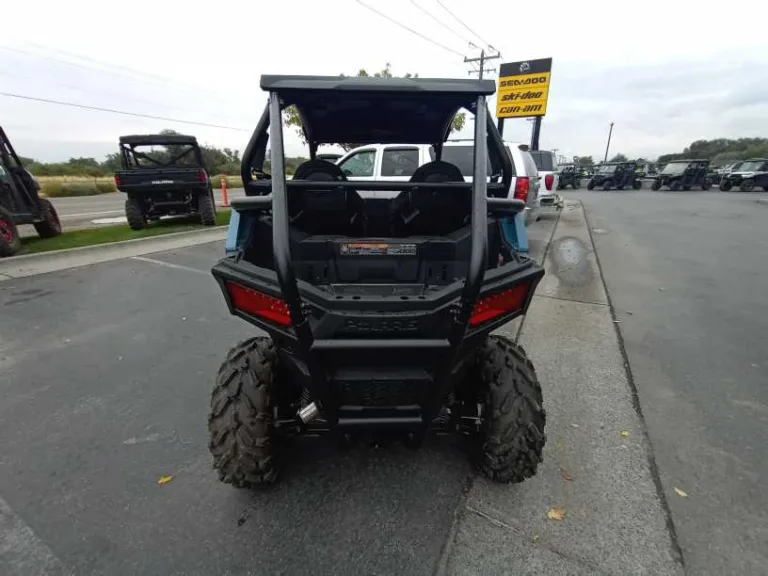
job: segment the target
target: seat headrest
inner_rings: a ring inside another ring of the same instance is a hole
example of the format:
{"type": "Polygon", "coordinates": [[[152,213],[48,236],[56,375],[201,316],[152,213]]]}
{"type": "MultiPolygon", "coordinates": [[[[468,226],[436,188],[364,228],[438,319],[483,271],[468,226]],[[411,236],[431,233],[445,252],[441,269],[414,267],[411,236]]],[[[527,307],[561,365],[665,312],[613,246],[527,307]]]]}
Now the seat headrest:
{"type": "Polygon", "coordinates": [[[347,179],[339,166],[323,160],[310,160],[301,164],[296,170],[293,177],[296,180],[325,181],[346,181],[347,179]]]}

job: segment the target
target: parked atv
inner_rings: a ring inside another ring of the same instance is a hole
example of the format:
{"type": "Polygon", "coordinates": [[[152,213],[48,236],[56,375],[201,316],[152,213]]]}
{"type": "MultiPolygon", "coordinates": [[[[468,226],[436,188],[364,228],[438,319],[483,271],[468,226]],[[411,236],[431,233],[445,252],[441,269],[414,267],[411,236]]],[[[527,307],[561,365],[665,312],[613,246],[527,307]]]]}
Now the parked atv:
{"type": "Polygon", "coordinates": [[[659,190],[666,185],[670,191],[689,190],[694,187],[701,187],[702,190],[710,190],[712,183],[709,174],[709,159],[697,159],[693,160],[675,160],[667,163],[651,185],[651,190],[659,190]]]}
{"type": "Polygon", "coordinates": [[[558,189],[564,189],[570,185],[574,190],[580,188],[581,172],[578,166],[574,164],[566,164],[561,167],[558,189]]]}
{"type": "Polygon", "coordinates": [[[40,197],[41,186],[30,173],[25,169],[2,128],[0,126],[0,257],[12,256],[20,250],[22,245],[18,229],[19,225],[32,224],[41,238],[48,238],[61,235],[61,224],[57,213],[50,200],[40,197]]]}
{"type": "Polygon", "coordinates": [[[613,189],[622,190],[626,187],[631,187],[636,190],[641,189],[642,183],[636,172],[637,166],[636,162],[629,161],[627,162],[613,162],[601,164],[588,183],[587,188],[590,190],[601,187],[605,190],[609,190],[613,189]]]}
{"type": "Polygon", "coordinates": [[[213,464],[223,482],[242,487],[274,482],[288,446],[282,439],[300,434],[332,433],[345,443],[363,434],[399,439],[416,448],[430,431],[457,432],[474,437],[472,456],[481,471],[496,481],[519,482],[535,474],[545,441],[542,391],[533,366],[522,347],[509,338],[491,332],[526,312],[544,271],[532,260],[512,250],[504,238],[501,223],[525,209],[525,200],[510,192],[513,165],[487,109],[486,99],[496,91],[492,80],[444,80],[413,78],[262,76],[261,87],[269,93],[269,102],[245,151],[241,170],[247,197],[234,199],[226,257],[212,268],[230,311],[265,332],[233,347],[218,372],[211,400],[209,427],[213,464]],[[367,181],[351,179],[336,165],[316,158],[318,145],[350,142],[370,144],[386,142],[434,145],[435,160],[418,167],[408,180],[367,181]],[[442,159],[445,128],[461,107],[475,115],[472,179],[466,182],[459,167],[442,159]],[[309,139],[310,160],[299,166],[291,180],[285,180],[282,114],[287,106],[297,107],[309,139]],[[361,196],[360,191],[398,191],[396,198],[361,196]],[[267,146],[271,151],[271,177],[263,174],[267,146]],[[501,176],[489,183],[489,173],[501,176]]]}
{"type": "Polygon", "coordinates": [[[742,192],[749,192],[759,187],[768,192],[768,159],[763,159],[757,158],[747,160],[741,163],[732,171],[723,176],[719,186],[720,190],[725,191],[729,191],[734,187],[738,186],[742,192]]]}
{"type": "Polygon", "coordinates": [[[121,136],[119,140],[120,151],[123,170],[114,174],[117,189],[127,194],[125,210],[129,226],[135,230],[143,229],[150,221],[159,220],[162,216],[191,214],[199,216],[202,225],[213,226],[216,222],[216,209],[211,182],[195,137],[175,134],[121,136]]]}

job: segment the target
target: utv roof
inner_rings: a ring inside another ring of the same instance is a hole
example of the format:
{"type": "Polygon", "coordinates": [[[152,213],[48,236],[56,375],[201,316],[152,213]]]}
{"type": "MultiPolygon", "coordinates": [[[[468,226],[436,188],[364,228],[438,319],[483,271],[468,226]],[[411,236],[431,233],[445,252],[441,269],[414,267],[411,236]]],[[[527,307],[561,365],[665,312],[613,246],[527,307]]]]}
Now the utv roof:
{"type": "Polygon", "coordinates": [[[701,162],[706,162],[711,161],[708,159],[680,159],[676,160],[671,160],[666,163],[680,163],[701,162]]]}
{"type": "Polygon", "coordinates": [[[278,94],[284,106],[294,105],[298,111],[308,140],[317,144],[328,143],[353,143],[358,144],[408,142],[414,144],[443,142],[446,138],[454,115],[462,108],[472,109],[478,97],[492,95],[495,91],[494,80],[317,76],[287,76],[265,75],[261,77],[261,89],[278,94]]]}
{"type": "Polygon", "coordinates": [[[197,145],[197,139],[193,136],[175,134],[171,135],[156,134],[152,135],[129,135],[119,137],[119,144],[138,145],[164,145],[168,144],[185,145],[197,145]]]}

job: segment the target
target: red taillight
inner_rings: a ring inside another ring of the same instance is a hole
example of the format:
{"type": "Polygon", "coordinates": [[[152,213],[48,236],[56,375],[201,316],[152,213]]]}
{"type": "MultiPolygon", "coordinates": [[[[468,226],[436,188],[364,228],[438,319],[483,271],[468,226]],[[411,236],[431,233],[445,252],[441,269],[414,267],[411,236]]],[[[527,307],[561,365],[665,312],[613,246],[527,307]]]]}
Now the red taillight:
{"type": "Polygon", "coordinates": [[[114,179],[116,187],[120,187],[121,185],[121,180],[119,175],[114,175],[114,179]]]}
{"type": "Polygon", "coordinates": [[[208,176],[206,171],[202,169],[199,172],[199,181],[205,183],[208,181],[208,176]]]}
{"type": "Polygon", "coordinates": [[[509,313],[521,310],[525,304],[528,295],[530,284],[521,284],[494,295],[489,296],[478,301],[475,305],[469,323],[472,328],[488,321],[509,313]]]}
{"type": "Polygon", "coordinates": [[[553,185],[554,181],[554,175],[550,174],[546,174],[548,175],[545,175],[545,185],[547,190],[552,190],[553,185]]]}
{"type": "Polygon", "coordinates": [[[282,300],[262,293],[233,282],[225,282],[226,286],[234,308],[272,322],[282,326],[290,326],[292,322],[289,309],[286,303],[282,300]]]}
{"type": "Polygon", "coordinates": [[[514,198],[527,202],[527,200],[530,188],[530,181],[528,177],[517,177],[516,182],[514,194],[514,198]]]}

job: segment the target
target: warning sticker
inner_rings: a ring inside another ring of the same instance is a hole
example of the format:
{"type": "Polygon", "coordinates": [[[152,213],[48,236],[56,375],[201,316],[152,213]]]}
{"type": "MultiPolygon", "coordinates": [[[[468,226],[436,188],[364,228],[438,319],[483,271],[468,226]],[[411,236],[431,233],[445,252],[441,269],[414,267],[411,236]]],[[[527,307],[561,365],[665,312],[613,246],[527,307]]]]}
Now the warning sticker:
{"type": "Polygon", "coordinates": [[[378,242],[376,243],[344,243],[340,245],[340,252],[342,256],[414,256],[418,253],[416,244],[408,243],[390,243],[378,242]]]}

